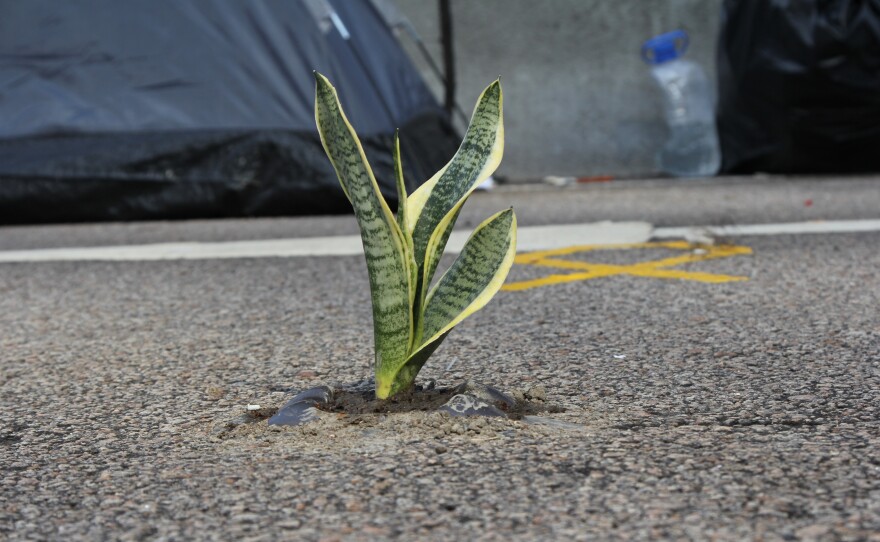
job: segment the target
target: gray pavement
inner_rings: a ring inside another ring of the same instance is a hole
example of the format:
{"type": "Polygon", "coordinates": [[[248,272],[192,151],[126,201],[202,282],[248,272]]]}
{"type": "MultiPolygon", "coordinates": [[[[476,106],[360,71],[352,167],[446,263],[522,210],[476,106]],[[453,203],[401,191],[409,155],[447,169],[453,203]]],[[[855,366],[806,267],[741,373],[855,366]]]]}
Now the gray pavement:
{"type": "MultiPolygon", "coordinates": [[[[509,206],[516,208],[519,226],[591,222],[603,220],[652,222],[657,226],[719,225],[842,219],[880,218],[880,176],[854,176],[840,178],[814,177],[731,177],[707,179],[626,180],[553,188],[542,184],[522,183],[503,185],[489,193],[476,192],[468,201],[456,226],[473,229],[488,216],[509,206]]],[[[0,250],[192,241],[222,241],[357,234],[357,224],[352,216],[311,217],[91,224],[66,225],[53,227],[33,226],[6,227],[0,230],[0,250]]]]}
{"type": "MultiPolygon", "coordinates": [[[[737,282],[713,283],[623,275],[503,292],[490,305],[457,328],[422,373],[442,385],[472,378],[508,390],[523,390],[567,410],[547,417],[580,426],[567,428],[488,419],[451,419],[440,413],[358,418],[328,416],[313,426],[270,429],[263,420],[233,428],[226,425],[249,405],[279,406],[291,391],[324,382],[350,382],[369,376],[371,353],[370,301],[361,257],[288,258],[151,262],[69,262],[1,264],[0,279],[0,539],[103,540],[549,540],[632,539],[880,540],[880,233],[739,237],[729,240],[753,253],[679,265],[678,270],[748,278],[737,282]]],[[[513,201],[524,224],[564,223],[598,219],[640,219],[666,226],[880,217],[876,179],[803,180],[613,184],[555,191],[518,186],[473,198],[466,222],[513,201]]],[[[2,249],[184,240],[212,240],[351,233],[350,218],[332,218],[10,228],[0,229],[2,249]]],[[[619,265],[689,253],[658,247],[571,255],[572,260],[619,265]]],[[[567,271],[515,265],[511,283],[567,271]]]]}

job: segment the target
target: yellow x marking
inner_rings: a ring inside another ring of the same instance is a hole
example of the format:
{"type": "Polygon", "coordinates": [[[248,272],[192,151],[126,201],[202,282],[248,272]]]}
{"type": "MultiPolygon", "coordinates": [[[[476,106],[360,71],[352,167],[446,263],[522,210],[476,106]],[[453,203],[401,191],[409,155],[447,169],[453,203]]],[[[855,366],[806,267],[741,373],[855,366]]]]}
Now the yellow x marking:
{"type": "Polygon", "coordinates": [[[751,254],[752,250],[747,247],[730,245],[710,246],[694,245],[685,241],[669,241],[619,245],[584,245],[552,250],[527,253],[516,256],[514,262],[519,264],[570,270],[577,272],[562,274],[555,274],[536,279],[509,283],[505,284],[502,289],[511,291],[524,290],[568,282],[586,280],[617,275],[625,275],[666,279],[688,280],[709,283],[720,283],[749,280],[747,277],[687,271],[669,268],[675,266],[693,262],[751,254]],[[599,250],[644,249],[646,248],[661,248],[690,251],[685,255],[627,265],[602,264],[554,258],[554,257],[599,250]],[[697,254],[693,249],[703,249],[697,254]]]}

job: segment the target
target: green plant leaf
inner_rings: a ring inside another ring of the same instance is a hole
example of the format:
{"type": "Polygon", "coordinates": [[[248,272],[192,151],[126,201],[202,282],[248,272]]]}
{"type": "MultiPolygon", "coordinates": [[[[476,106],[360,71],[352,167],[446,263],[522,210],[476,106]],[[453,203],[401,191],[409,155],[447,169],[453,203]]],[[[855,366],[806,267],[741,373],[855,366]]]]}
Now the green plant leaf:
{"type": "Polygon", "coordinates": [[[423,345],[430,345],[437,339],[443,336],[464,319],[486,305],[503,284],[513,262],[516,250],[516,216],[511,208],[492,216],[477,227],[452,265],[443,275],[427,295],[423,317],[423,335],[427,339],[419,342],[423,345]]]}
{"type": "Polygon", "coordinates": [[[316,73],[316,121],[321,139],[346,195],[352,204],[361,232],[370,280],[374,325],[376,394],[381,400],[410,388],[422,366],[455,325],[484,306],[501,287],[513,261],[516,241],[516,219],[512,209],[500,212],[482,223],[472,234],[458,258],[430,291],[429,286],[454,224],[467,197],[499,164],[503,151],[502,99],[500,82],[493,82],[480,96],[464,141],[453,159],[413,194],[407,195],[401,165],[399,136],[394,134],[394,174],[400,206],[395,218],[380,191],[357,136],[341,109],[336,91],[326,78],[316,73]]]}
{"type": "Polygon", "coordinates": [[[438,262],[462,205],[475,188],[495,171],[502,158],[504,142],[502,89],[499,81],[495,81],[486,88],[479,98],[464,140],[453,158],[436,174],[421,186],[408,198],[407,205],[408,224],[413,238],[415,260],[421,269],[420,284],[423,296],[429,285],[438,262]]]}
{"type": "Polygon", "coordinates": [[[426,342],[421,342],[421,336],[416,338],[417,347],[397,375],[391,389],[392,395],[409,388],[424,364],[457,324],[486,305],[501,287],[513,263],[516,250],[516,218],[512,208],[492,216],[477,227],[468,240],[459,256],[427,296],[424,320],[426,342]]]}
{"type": "Polygon", "coordinates": [[[391,395],[407,390],[412,386],[418,373],[429,358],[445,339],[449,332],[448,331],[435,338],[432,342],[421,347],[411,356],[397,374],[391,387],[391,395]]]}
{"type": "MultiPolygon", "coordinates": [[[[398,197],[398,203],[397,222],[406,246],[405,254],[409,273],[410,289],[409,287],[411,309],[415,308],[415,300],[418,290],[418,267],[414,261],[413,240],[408,225],[409,220],[406,208],[407,196],[400,151],[399,129],[395,132],[393,152],[394,173],[398,197]]],[[[411,335],[411,340],[408,346],[408,351],[412,350],[416,336],[415,330],[418,329],[417,319],[418,311],[412,310],[414,331],[411,335]]]]}
{"type": "Polygon", "coordinates": [[[321,141],[347,196],[351,202],[360,228],[369,276],[372,302],[375,346],[375,372],[378,398],[386,397],[397,374],[407,361],[414,339],[414,321],[412,312],[414,284],[413,259],[404,234],[395,219],[381,193],[357,136],[344,114],[335,89],[325,77],[316,72],[315,116],[321,141]]]}
{"type": "Polygon", "coordinates": [[[408,218],[406,210],[407,202],[407,193],[404,179],[400,153],[400,149],[399,130],[395,130],[393,151],[394,173],[398,198],[398,204],[397,221],[400,229],[411,241],[411,237],[408,226],[408,218]]]}

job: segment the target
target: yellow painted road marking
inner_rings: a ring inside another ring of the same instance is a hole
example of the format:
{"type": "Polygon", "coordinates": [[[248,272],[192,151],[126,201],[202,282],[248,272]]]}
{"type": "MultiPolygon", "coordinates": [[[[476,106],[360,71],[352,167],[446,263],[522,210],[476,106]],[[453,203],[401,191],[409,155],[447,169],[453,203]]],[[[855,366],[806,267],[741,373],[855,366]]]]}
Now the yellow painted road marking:
{"type": "Polygon", "coordinates": [[[708,283],[721,283],[748,280],[748,277],[679,270],[667,268],[684,264],[714,259],[751,254],[752,250],[748,247],[731,245],[709,246],[694,245],[685,241],[668,241],[618,245],[583,245],[551,250],[539,251],[518,255],[514,260],[516,264],[569,270],[578,272],[563,274],[555,274],[535,279],[508,283],[502,289],[510,291],[525,290],[538,287],[618,275],[624,275],[665,279],[687,280],[708,283]],[[627,265],[619,265],[595,263],[563,259],[554,257],[600,250],[651,249],[662,248],[674,250],[686,250],[690,253],[679,256],[627,265]],[[700,253],[692,252],[696,249],[703,249],[700,253]]]}

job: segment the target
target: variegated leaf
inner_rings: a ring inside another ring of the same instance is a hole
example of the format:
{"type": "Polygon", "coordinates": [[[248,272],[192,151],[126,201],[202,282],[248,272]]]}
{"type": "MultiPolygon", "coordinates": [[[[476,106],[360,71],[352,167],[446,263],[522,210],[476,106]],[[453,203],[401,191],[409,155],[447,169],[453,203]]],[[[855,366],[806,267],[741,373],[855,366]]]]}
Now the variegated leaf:
{"type": "MultiPolygon", "coordinates": [[[[405,253],[410,274],[410,307],[415,308],[415,299],[418,292],[418,267],[415,263],[413,249],[413,241],[408,225],[408,216],[406,208],[407,196],[400,151],[399,130],[395,130],[393,154],[395,183],[397,187],[398,201],[397,223],[403,236],[406,247],[405,253]]],[[[417,325],[418,311],[412,310],[414,330],[418,329],[417,325]]],[[[410,350],[414,347],[415,331],[411,336],[411,341],[408,346],[410,350]]]]}
{"type": "Polygon", "coordinates": [[[383,197],[355,132],[342,111],[335,89],[324,76],[316,73],[316,93],[315,110],[316,122],[323,146],[352,205],[360,228],[368,270],[372,300],[375,348],[375,371],[378,397],[386,398],[396,375],[406,362],[413,343],[412,293],[413,289],[412,258],[405,237],[383,197]]]}
{"type": "Polygon", "coordinates": [[[513,262],[516,250],[516,218],[512,208],[494,215],[479,225],[468,240],[458,257],[427,295],[423,317],[423,340],[419,340],[418,344],[429,345],[467,317],[486,305],[503,284],[513,262]]]}
{"type": "MultiPolygon", "coordinates": [[[[404,234],[408,234],[408,219],[406,211],[407,197],[407,193],[404,179],[400,153],[400,149],[399,130],[396,129],[394,137],[393,157],[394,167],[394,174],[398,198],[398,204],[397,221],[400,228],[404,234]]],[[[410,239],[412,235],[407,235],[410,239]]]]}
{"type": "Polygon", "coordinates": [[[407,361],[397,374],[391,388],[391,395],[409,389],[413,384],[417,375],[422,367],[447,336],[449,332],[449,330],[436,338],[430,343],[419,348],[407,361]]]}
{"type": "Polygon", "coordinates": [[[415,260],[422,270],[420,281],[423,289],[427,289],[458,213],[465,200],[476,187],[495,171],[502,158],[504,137],[502,116],[503,110],[502,92],[499,80],[495,81],[485,89],[479,98],[462,144],[450,162],[433,177],[416,190],[408,199],[407,206],[408,221],[412,232],[415,260]]]}

